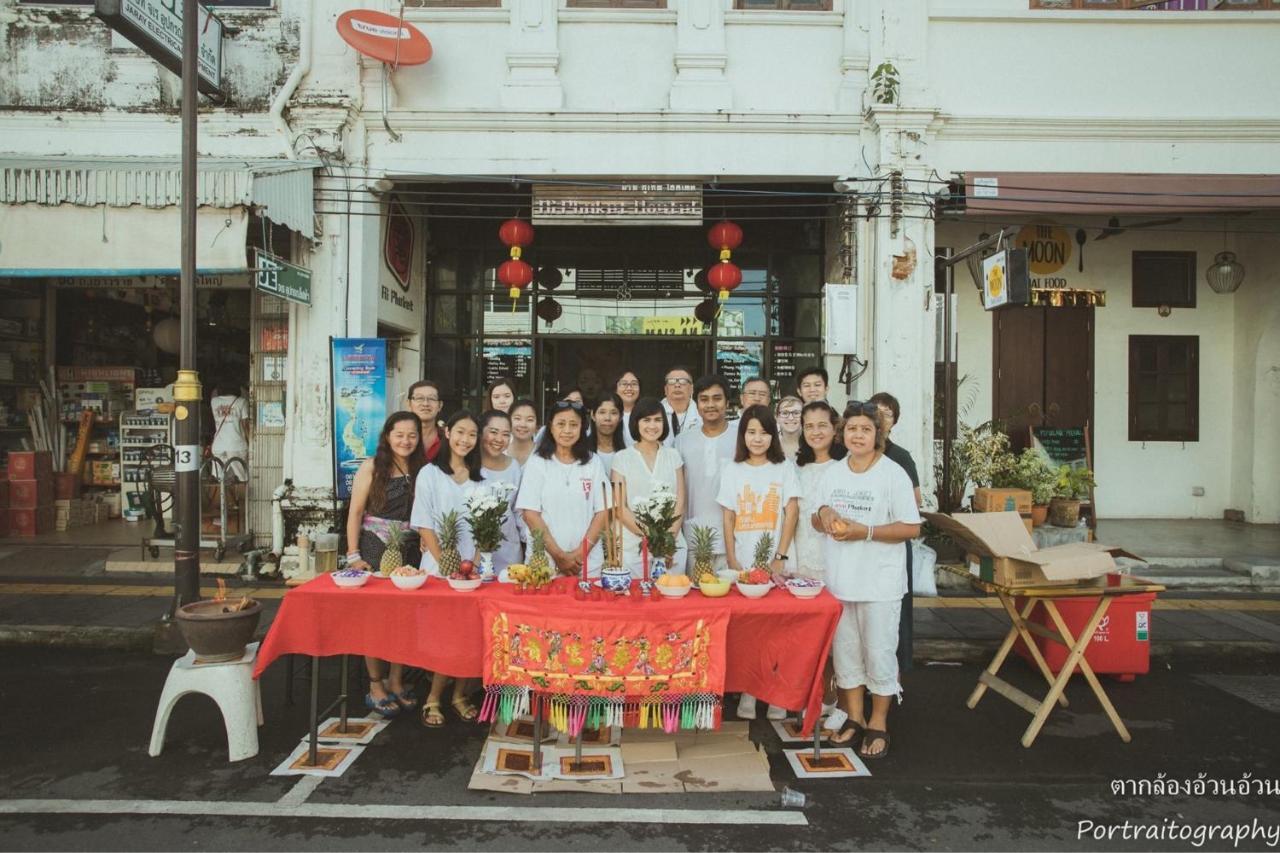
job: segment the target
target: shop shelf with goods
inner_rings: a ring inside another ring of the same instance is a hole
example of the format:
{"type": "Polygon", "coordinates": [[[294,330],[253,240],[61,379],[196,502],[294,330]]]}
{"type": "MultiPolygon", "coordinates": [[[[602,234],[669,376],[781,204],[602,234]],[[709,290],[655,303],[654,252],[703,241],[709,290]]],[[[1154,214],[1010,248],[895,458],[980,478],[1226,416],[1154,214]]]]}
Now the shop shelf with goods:
{"type": "MultiPolygon", "coordinates": [[[[172,469],[172,404],[171,393],[165,389],[137,389],[135,402],[138,407],[123,414],[120,421],[120,453],[119,462],[122,511],[133,517],[146,511],[145,496],[154,476],[170,473],[172,469]]],[[[171,514],[171,507],[161,500],[161,511],[167,519],[171,514]]]]}
{"type": "Polygon", "coordinates": [[[56,372],[62,420],[68,432],[66,439],[69,460],[68,469],[81,471],[81,487],[88,497],[97,497],[107,501],[116,516],[121,498],[110,496],[121,488],[122,470],[120,459],[120,418],[133,406],[133,393],[136,382],[136,369],[128,366],[102,367],[59,366],[56,372]]]}

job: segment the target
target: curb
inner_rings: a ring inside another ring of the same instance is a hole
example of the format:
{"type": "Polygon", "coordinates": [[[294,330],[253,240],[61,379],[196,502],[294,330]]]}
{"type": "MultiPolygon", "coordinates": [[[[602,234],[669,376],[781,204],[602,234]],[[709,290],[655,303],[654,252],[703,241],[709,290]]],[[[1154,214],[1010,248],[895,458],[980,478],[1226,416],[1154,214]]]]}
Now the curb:
{"type": "Polygon", "coordinates": [[[101,649],[117,651],[152,651],[155,634],[154,627],[55,625],[9,625],[0,627],[0,647],[37,647],[75,649],[101,649]]]}

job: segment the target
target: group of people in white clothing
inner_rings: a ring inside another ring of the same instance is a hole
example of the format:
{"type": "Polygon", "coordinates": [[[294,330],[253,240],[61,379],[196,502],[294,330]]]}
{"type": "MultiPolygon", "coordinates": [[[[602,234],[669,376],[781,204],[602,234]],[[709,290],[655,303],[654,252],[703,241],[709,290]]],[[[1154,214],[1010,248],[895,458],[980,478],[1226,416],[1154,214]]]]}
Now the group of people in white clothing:
{"type": "MultiPolygon", "coordinates": [[[[636,509],[659,489],[675,496],[673,571],[693,568],[689,546],[695,526],[714,530],[715,569],[745,570],[765,534],[775,545],[767,569],[778,579],[798,575],[822,580],[844,607],[830,655],[837,698],[825,722],[837,744],[853,744],[865,758],[888,755],[887,717],[893,697],[900,695],[898,650],[900,618],[909,586],[908,542],[920,532],[918,483],[910,456],[887,440],[899,413],[897,401],[885,393],[848,406],[841,416],[827,401],[827,375],[820,367],[807,368],[797,378],[796,393],[771,406],[771,386],[761,378],[748,379],[738,393],[739,418],[729,420],[732,390],[723,376],[707,375],[695,380],[689,370],[677,367],[666,372],[662,399],[643,396],[636,373],[623,372],[611,392],[589,403],[573,388],[551,407],[540,429],[537,408],[504,379],[488,388],[483,414],[458,411],[439,428],[439,386],[425,380],[409,390],[410,411],[388,417],[375,454],[356,474],[347,529],[349,565],[376,565],[390,528],[416,532],[411,554],[428,573],[440,571],[439,519],[452,509],[464,518],[467,497],[487,482],[503,480],[515,487],[503,525],[504,542],[493,563],[503,580],[507,566],[525,559],[533,530],[541,534],[548,558],[561,574],[581,574],[600,575],[608,495],[618,495],[624,565],[640,577],[643,530],[636,509]]],[[[368,706],[388,717],[417,704],[398,665],[370,659],[368,706]]],[[[424,723],[443,726],[442,700],[447,679],[436,676],[424,704],[424,723]]],[[[462,720],[476,718],[465,683],[457,683],[451,705],[462,720]]],[[[739,717],[755,718],[757,701],[744,693],[738,704],[739,717]]],[[[464,523],[458,550],[466,559],[476,548],[464,523]]],[[[786,709],[769,707],[770,718],[782,718],[786,709]]]]}

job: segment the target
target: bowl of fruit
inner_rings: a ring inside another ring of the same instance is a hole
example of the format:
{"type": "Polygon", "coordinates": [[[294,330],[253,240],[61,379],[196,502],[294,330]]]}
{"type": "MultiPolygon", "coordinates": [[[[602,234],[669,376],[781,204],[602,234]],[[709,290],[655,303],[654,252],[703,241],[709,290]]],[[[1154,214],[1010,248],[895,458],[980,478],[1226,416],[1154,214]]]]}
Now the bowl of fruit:
{"type": "Polygon", "coordinates": [[[460,562],[458,570],[446,578],[450,587],[457,591],[471,592],[480,587],[483,582],[472,561],[465,560],[460,562]]]}
{"type": "MultiPolygon", "coordinates": [[[[728,594],[732,584],[730,580],[707,571],[699,579],[698,587],[701,594],[707,597],[722,597],[728,594]]],[[[732,573],[735,577],[737,573],[732,573]]]]}
{"type": "Polygon", "coordinates": [[[390,571],[389,576],[394,585],[398,588],[404,590],[410,590],[419,588],[424,585],[428,577],[427,573],[418,567],[407,565],[403,565],[390,571]]]}
{"type": "Polygon", "coordinates": [[[773,588],[772,577],[768,571],[760,567],[755,567],[749,570],[739,573],[736,583],[738,591],[747,598],[763,598],[773,588]]]}
{"type": "Polygon", "coordinates": [[[804,599],[813,598],[820,594],[825,585],[823,581],[811,578],[793,577],[786,580],[786,587],[795,597],[804,599]]]}
{"type": "Polygon", "coordinates": [[[692,587],[690,578],[684,574],[665,573],[658,578],[654,585],[663,596],[674,598],[681,598],[688,595],[692,587]]]}
{"type": "Polygon", "coordinates": [[[354,569],[344,569],[330,573],[331,577],[337,586],[345,588],[355,588],[363,586],[368,580],[371,574],[370,572],[354,569]]]}

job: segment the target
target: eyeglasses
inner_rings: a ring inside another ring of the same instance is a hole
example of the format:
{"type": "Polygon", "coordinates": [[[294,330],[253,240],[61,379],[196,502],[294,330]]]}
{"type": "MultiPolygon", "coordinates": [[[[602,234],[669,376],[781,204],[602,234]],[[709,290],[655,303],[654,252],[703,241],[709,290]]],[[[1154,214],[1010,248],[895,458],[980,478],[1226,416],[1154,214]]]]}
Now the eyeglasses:
{"type": "Polygon", "coordinates": [[[684,378],[669,378],[665,380],[667,385],[684,386],[693,384],[691,379],[684,378]]]}
{"type": "Polygon", "coordinates": [[[787,419],[798,418],[801,416],[801,411],[782,411],[778,413],[778,417],[787,419]]]}
{"type": "Polygon", "coordinates": [[[621,388],[639,388],[641,384],[637,381],[619,381],[616,387],[621,388]]]}
{"type": "Polygon", "coordinates": [[[439,403],[441,398],[434,397],[413,396],[409,398],[410,402],[422,404],[433,403],[439,403]]]}

